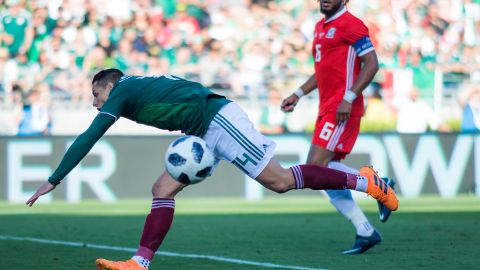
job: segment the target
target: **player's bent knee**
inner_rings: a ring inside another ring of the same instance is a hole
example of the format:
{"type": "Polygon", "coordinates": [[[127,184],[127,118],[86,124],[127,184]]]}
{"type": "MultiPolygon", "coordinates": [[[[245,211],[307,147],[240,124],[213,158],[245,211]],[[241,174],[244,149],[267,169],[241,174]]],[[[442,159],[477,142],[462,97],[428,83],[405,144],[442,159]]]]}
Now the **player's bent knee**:
{"type": "Polygon", "coordinates": [[[328,158],[323,157],[319,157],[317,158],[310,158],[307,160],[307,164],[312,164],[324,167],[328,167],[328,165],[330,161],[328,158]]]}
{"type": "Polygon", "coordinates": [[[178,192],[180,192],[186,185],[178,182],[172,179],[170,175],[167,174],[169,173],[165,173],[153,184],[152,189],[152,194],[154,198],[174,198],[178,192]]]}
{"type": "Polygon", "coordinates": [[[169,186],[166,186],[161,184],[155,183],[152,187],[152,196],[155,198],[174,198],[178,192],[180,192],[183,188],[184,187],[173,188],[169,186]]]}
{"type": "Polygon", "coordinates": [[[160,194],[162,189],[160,183],[157,182],[153,184],[151,191],[153,197],[159,197],[160,194]]]}
{"type": "Polygon", "coordinates": [[[280,193],[285,193],[294,188],[286,182],[277,181],[267,186],[266,187],[271,190],[277,193],[282,194],[280,193]]]}
{"type": "Polygon", "coordinates": [[[295,188],[295,182],[294,178],[293,173],[290,169],[286,169],[280,166],[280,165],[276,160],[272,160],[269,164],[256,179],[260,183],[267,188],[275,192],[280,193],[284,193],[290,190],[295,188]]]}
{"type": "Polygon", "coordinates": [[[276,191],[275,192],[280,194],[288,192],[291,189],[287,187],[289,186],[283,185],[278,185],[280,186],[275,186],[274,190],[272,191],[276,191]]]}

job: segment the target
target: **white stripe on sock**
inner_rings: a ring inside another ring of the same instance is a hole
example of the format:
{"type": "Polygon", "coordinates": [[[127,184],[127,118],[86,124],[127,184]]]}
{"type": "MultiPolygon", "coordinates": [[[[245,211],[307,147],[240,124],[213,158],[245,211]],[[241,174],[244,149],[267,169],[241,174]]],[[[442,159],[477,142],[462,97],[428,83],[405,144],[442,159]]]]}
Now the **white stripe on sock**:
{"type": "Polygon", "coordinates": [[[366,192],[368,185],[368,180],[367,178],[363,176],[357,175],[357,181],[356,185],[355,190],[359,191],[366,192]]]}
{"type": "Polygon", "coordinates": [[[296,189],[303,189],[304,187],[304,185],[303,176],[300,168],[298,164],[297,166],[293,166],[291,167],[294,174],[294,178],[296,183],[296,189]]]}
{"type": "Polygon", "coordinates": [[[171,199],[155,199],[152,201],[152,205],[151,207],[152,209],[163,208],[175,208],[175,200],[171,199]]]}

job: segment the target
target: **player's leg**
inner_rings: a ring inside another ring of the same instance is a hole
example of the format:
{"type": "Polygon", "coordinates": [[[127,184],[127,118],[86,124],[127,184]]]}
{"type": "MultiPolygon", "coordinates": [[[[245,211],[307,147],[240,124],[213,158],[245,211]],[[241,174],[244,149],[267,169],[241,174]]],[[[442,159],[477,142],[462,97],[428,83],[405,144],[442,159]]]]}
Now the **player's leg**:
{"type": "MultiPolygon", "coordinates": [[[[359,170],[346,166],[338,161],[344,158],[352,149],[359,132],[360,122],[360,118],[356,117],[351,117],[348,121],[340,123],[336,123],[336,115],[332,113],[321,116],[317,119],[316,126],[312,140],[312,145],[309,152],[307,163],[312,164],[316,164],[349,173],[358,174],[359,170]]],[[[338,212],[351,221],[356,230],[356,244],[359,237],[366,241],[361,242],[364,248],[360,249],[354,244],[354,249],[346,251],[349,255],[352,251],[359,253],[363,252],[377,244],[381,241],[380,235],[374,229],[363,212],[354,200],[350,190],[327,190],[325,192],[338,212]]]]}
{"type": "MultiPolygon", "coordinates": [[[[337,210],[339,212],[350,221],[351,221],[355,228],[358,236],[366,237],[370,236],[374,233],[374,229],[373,225],[369,222],[367,218],[361,209],[357,204],[353,198],[351,191],[347,190],[328,190],[324,192],[326,192],[329,197],[331,203],[337,210]]],[[[358,173],[358,171],[336,161],[331,161],[328,165],[329,168],[335,169],[343,171],[350,173],[358,173]]]]}
{"type": "Polygon", "coordinates": [[[295,178],[292,170],[282,168],[273,158],[275,146],[274,142],[260,133],[256,130],[246,114],[238,105],[233,102],[224,106],[214,118],[204,138],[207,143],[217,157],[220,157],[230,162],[252,178],[257,180],[266,187],[276,192],[282,193],[295,188],[331,189],[340,189],[347,188],[347,177],[350,181],[350,187],[355,187],[352,181],[357,182],[357,176],[353,175],[347,176],[345,173],[313,165],[303,165],[297,166],[294,170],[300,174],[304,173],[306,181],[299,177],[295,178]]]}
{"type": "MultiPolygon", "coordinates": [[[[314,134],[312,141],[312,145],[322,148],[330,152],[331,153],[321,154],[309,155],[309,161],[318,161],[320,165],[326,166],[331,160],[339,161],[351,152],[359,133],[361,121],[361,117],[350,117],[347,121],[340,123],[336,122],[336,113],[329,113],[318,117],[315,127],[314,134]],[[330,155],[334,153],[333,157],[330,155]]],[[[380,203],[378,203],[380,220],[385,223],[392,212],[387,207],[380,203]]],[[[357,170],[340,163],[332,164],[336,169],[351,173],[358,173],[357,170]]],[[[388,178],[381,178],[393,189],[395,182],[387,177],[388,178]]],[[[316,153],[311,151],[309,154],[316,153]]]]}
{"type": "Polygon", "coordinates": [[[153,197],[151,211],[147,217],[145,223],[139,247],[136,255],[141,256],[150,260],[152,259],[154,254],[158,249],[161,243],[168,232],[173,219],[175,204],[175,195],[183,189],[186,185],[174,180],[165,170],[164,173],[157,179],[152,188],[152,193],[153,197]]]}
{"type": "MultiPolygon", "coordinates": [[[[392,211],[386,207],[386,206],[379,202],[377,202],[377,204],[379,211],[379,217],[380,221],[384,223],[385,222],[389,219],[390,216],[392,211]]],[[[394,179],[387,177],[382,177],[382,180],[393,189],[394,189],[395,185],[395,183],[394,179]]]]}
{"type": "MultiPolygon", "coordinates": [[[[343,171],[349,173],[358,173],[359,171],[344,164],[339,161],[332,161],[328,163],[328,167],[334,169],[343,171]]],[[[377,202],[378,206],[379,216],[379,218],[381,222],[386,222],[390,216],[392,211],[386,207],[386,206],[379,202],[377,202]]],[[[382,177],[381,179],[388,185],[393,189],[394,189],[395,183],[393,179],[388,177],[382,177]]],[[[359,235],[363,235],[362,232],[357,230],[357,234],[359,235]]],[[[325,192],[331,197],[328,191],[325,192]]],[[[332,202],[335,206],[336,207],[335,203],[332,202]]]]}
{"type": "MultiPolygon", "coordinates": [[[[301,165],[290,167],[291,170],[283,168],[273,157],[268,164],[258,176],[256,180],[266,187],[274,191],[281,193],[285,192],[291,189],[299,189],[308,188],[316,190],[328,189],[333,199],[338,195],[347,205],[344,209],[350,208],[349,216],[346,218],[353,218],[352,222],[359,222],[359,225],[364,225],[367,220],[363,213],[353,200],[350,193],[345,193],[345,188],[366,192],[379,201],[380,201],[392,210],[396,210],[398,206],[398,202],[392,189],[385,184],[371,167],[363,167],[358,174],[351,174],[315,165],[301,165]],[[378,188],[376,192],[371,192],[374,187],[378,188]],[[361,216],[353,217],[355,214],[361,216]],[[350,194],[350,199],[346,196],[350,194]]],[[[342,252],[345,254],[361,254],[382,241],[380,234],[375,229],[371,234],[367,236],[357,235],[352,249],[342,252]]]]}
{"type": "MultiPolygon", "coordinates": [[[[336,115],[332,113],[323,116],[319,116],[317,120],[311,146],[307,160],[307,164],[315,164],[328,167],[334,169],[353,174],[359,174],[358,170],[349,167],[337,161],[331,161],[342,158],[351,151],[358,135],[360,123],[360,118],[351,118],[346,122],[339,124],[336,121],[336,115]]],[[[340,191],[336,190],[328,191],[326,192],[330,199],[330,201],[339,212],[352,222],[356,229],[357,235],[366,236],[372,235],[374,230],[364,214],[353,199],[350,190],[344,190],[340,191]]]]}
{"type": "Polygon", "coordinates": [[[357,175],[343,172],[315,165],[299,165],[286,169],[280,166],[273,156],[275,145],[273,141],[261,134],[256,130],[246,114],[239,106],[232,102],[224,106],[214,118],[204,138],[208,145],[214,152],[215,156],[229,161],[245,173],[266,187],[276,192],[282,193],[292,189],[299,189],[308,188],[316,190],[335,189],[353,189],[368,193],[376,199],[388,203],[389,208],[396,209],[398,206],[394,192],[390,190],[377,179],[378,177],[372,169],[366,168],[357,175]],[[386,187],[384,193],[380,187],[386,187]]]}
{"type": "MultiPolygon", "coordinates": [[[[321,165],[327,166],[331,160],[339,161],[351,152],[359,133],[361,121],[361,117],[350,117],[347,122],[337,123],[336,120],[336,116],[333,112],[319,117],[318,116],[312,140],[312,147],[309,156],[309,161],[306,163],[315,163],[321,165]],[[319,152],[315,146],[324,149],[319,152]]],[[[378,203],[380,220],[385,223],[391,213],[389,209],[380,203],[378,203]]],[[[330,164],[330,167],[350,173],[358,173],[358,171],[338,162],[330,164]]],[[[394,180],[388,178],[382,178],[393,190],[394,184],[394,180]]]]}
{"type": "Polygon", "coordinates": [[[306,164],[293,166],[288,169],[284,168],[272,157],[263,168],[259,174],[255,179],[260,183],[271,190],[279,193],[283,193],[293,189],[303,189],[308,188],[314,190],[321,190],[334,189],[336,190],[349,189],[360,191],[368,194],[394,211],[398,208],[398,201],[394,192],[389,186],[385,184],[374,170],[370,167],[362,167],[358,174],[350,174],[336,170],[316,165],[306,164]]]}
{"type": "MultiPolygon", "coordinates": [[[[326,190],[325,192],[329,198],[331,204],[336,208],[338,212],[351,221],[355,228],[358,236],[369,236],[373,234],[374,230],[373,226],[371,225],[361,209],[357,205],[353,198],[350,190],[326,190]]],[[[324,148],[312,144],[309,153],[307,161],[308,164],[316,164],[322,166],[352,174],[359,174],[358,170],[349,167],[337,161],[331,161],[336,154],[324,148]]]]}
{"type": "MultiPolygon", "coordinates": [[[[362,210],[361,210],[353,199],[350,190],[327,190],[325,191],[332,205],[336,208],[338,212],[351,221],[355,228],[358,235],[364,236],[368,236],[372,235],[374,231],[373,227],[369,222],[362,210]]],[[[330,161],[335,157],[335,153],[319,146],[312,144],[309,153],[307,160],[307,164],[315,164],[337,170],[352,174],[359,174],[358,170],[349,167],[337,161],[330,161]]]]}
{"type": "Polygon", "coordinates": [[[357,183],[363,182],[361,185],[366,185],[368,179],[360,175],[349,174],[339,171],[311,164],[297,165],[290,168],[283,168],[276,159],[272,157],[268,163],[258,176],[254,178],[265,187],[278,193],[283,193],[293,189],[303,189],[307,188],[315,190],[338,189],[336,190],[353,189],[357,188],[357,183]]]}
{"type": "MultiPolygon", "coordinates": [[[[350,190],[326,190],[325,192],[328,196],[331,204],[346,218],[353,223],[356,230],[356,235],[362,237],[371,237],[375,231],[365,215],[353,198],[350,190]]],[[[358,170],[349,167],[337,161],[330,161],[335,157],[335,153],[316,145],[312,145],[310,149],[307,161],[308,164],[316,164],[322,166],[326,166],[330,168],[353,174],[359,174],[358,170]]],[[[379,238],[375,238],[373,245],[369,243],[369,248],[380,242],[379,238]]]]}
{"type": "Polygon", "coordinates": [[[169,230],[173,219],[175,204],[174,196],[186,186],[176,181],[165,171],[157,180],[152,187],[152,191],[153,199],[150,213],[147,215],[139,246],[135,255],[132,259],[124,262],[111,261],[103,259],[98,259],[96,263],[98,269],[120,270],[125,269],[148,269],[149,265],[155,254],[169,230]]]}

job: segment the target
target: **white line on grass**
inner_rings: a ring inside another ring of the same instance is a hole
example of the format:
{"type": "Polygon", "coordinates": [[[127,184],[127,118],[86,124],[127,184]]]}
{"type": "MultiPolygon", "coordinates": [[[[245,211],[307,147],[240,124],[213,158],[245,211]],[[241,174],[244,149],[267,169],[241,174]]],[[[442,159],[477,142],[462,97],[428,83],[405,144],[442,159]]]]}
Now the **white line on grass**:
{"type": "MultiPolygon", "coordinates": [[[[200,259],[205,259],[236,264],[257,266],[261,267],[270,268],[286,269],[303,270],[326,270],[319,268],[311,268],[299,266],[283,265],[265,262],[257,262],[224,257],[207,255],[195,254],[187,254],[171,252],[161,251],[156,252],[157,255],[175,257],[191,258],[200,259]]],[[[73,242],[46,239],[26,237],[6,236],[0,235],[0,240],[4,240],[25,241],[41,243],[46,244],[50,244],[68,246],[90,248],[95,249],[99,249],[131,252],[133,253],[137,251],[137,248],[133,248],[114,246],[94,244],[87,243],[73,242]]]]}

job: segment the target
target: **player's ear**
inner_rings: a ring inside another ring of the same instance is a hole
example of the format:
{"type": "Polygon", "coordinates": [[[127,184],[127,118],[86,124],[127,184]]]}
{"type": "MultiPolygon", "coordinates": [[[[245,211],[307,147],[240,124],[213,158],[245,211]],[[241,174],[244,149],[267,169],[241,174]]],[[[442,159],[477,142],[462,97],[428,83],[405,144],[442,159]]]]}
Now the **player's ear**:
{"type": "Polygon", "coordinates": [[[113,88],[114,84],[113,82],[108,82],[106,86],[106,89],[109,91],[113,88]]]}

